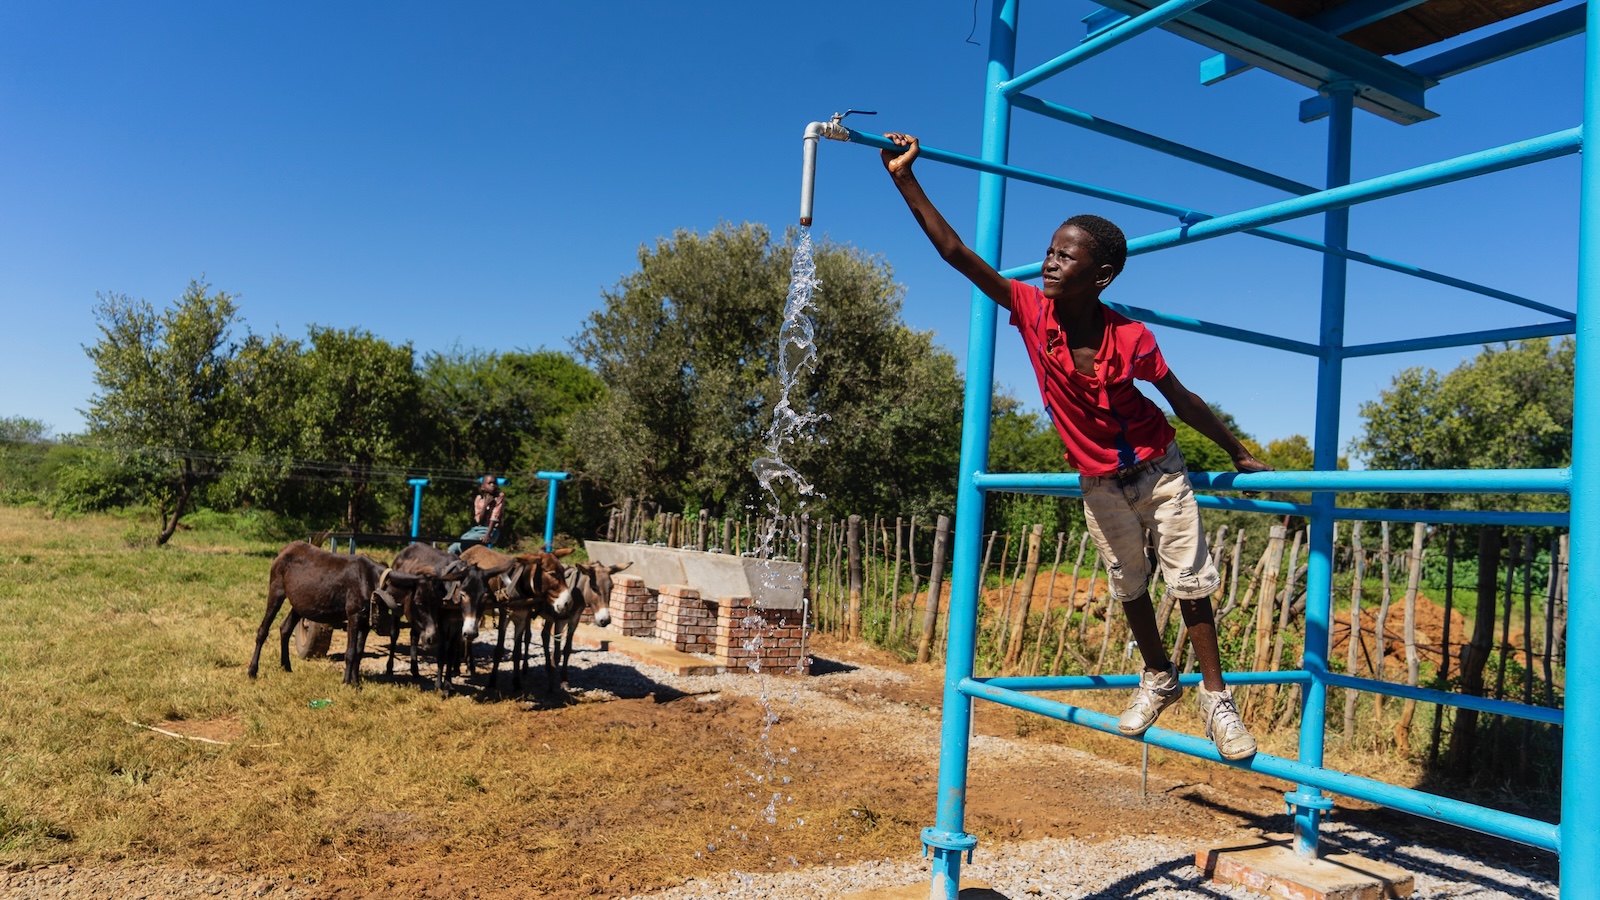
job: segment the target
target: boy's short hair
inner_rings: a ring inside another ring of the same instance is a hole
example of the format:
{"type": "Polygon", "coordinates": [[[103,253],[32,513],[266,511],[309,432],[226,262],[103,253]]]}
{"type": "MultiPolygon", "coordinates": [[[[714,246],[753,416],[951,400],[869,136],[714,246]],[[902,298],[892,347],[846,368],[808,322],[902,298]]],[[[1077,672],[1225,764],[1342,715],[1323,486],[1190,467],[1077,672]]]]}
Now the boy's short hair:
{"type": "Polygon", "coordinates": [[[1113,268],[1114,276],[1119,275],[1125,266],[1127,255],[1127,243],[1123,231],[1116,225],[1107,219],[1091,214],[1079,214],[1068,219],[1062,226],[1074,226],[1090,235],[1095,245],[1096,263],[1109,263],[1113,268]]]}

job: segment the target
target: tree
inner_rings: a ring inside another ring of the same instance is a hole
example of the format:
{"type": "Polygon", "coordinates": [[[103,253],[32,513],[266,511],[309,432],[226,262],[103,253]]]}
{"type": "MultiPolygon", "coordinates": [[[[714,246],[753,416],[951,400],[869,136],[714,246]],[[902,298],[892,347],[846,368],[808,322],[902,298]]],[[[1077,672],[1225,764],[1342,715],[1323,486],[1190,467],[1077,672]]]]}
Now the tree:
{"type": "MultiPolygon", "coordinates": [[[[1362,404],[1363,431],[1352,447],[1374,469],[1524,468],[1561,467],[1570,464],[1575,345],[1569,337],[1554,345],[1542,338],[1483,348],[1477,356],[1443,376],[1430,368],[1410,368],[1399,373],[1378,399],[1362,404]]],[[[1452,497],[1410,494],[1381,497],[1386,504],[1396,506],[1443,505],[1456,508],[1565,509],[1564,499],[1546,496],[1471,495],[1452,497]]]]}
{"type": "Polygon", "coordinates": [[[303,429],[303,450],[310,458],[335,466],[341,480],[332,493],[344,502],[343,521],[346,528],[358,531],[368,512],[369,490],[376,468],[403,466],[412,462],[421,417],[420,384],[410,343],[395,346],[360,329],[342,330],[311,326],[308,351],[303,355],[304,382],[295,404],[295,416],[303,429]]]}
{"type": "Polygon", "coordinates": [[[92,436],[117,453],[156,461],[161,472],[141,485],[145,500],[154,504],[162,522],[157,544],[168,542],[196,487],[214,474],[224,412],[223,395],[227,379],[229,349],[224,346],[237,313],[233,298],[222,292],[211,293],[209,284],[194,280],[172,306],[158,314],[148,302],[116,294],[102,294],[95,311],[101,338],[85,351],[95,366],[94,381],[99,390],[84,413],[92,436]]]}
{"type": "MultiPolygon", "coordinates": [[[[1569,337],[1552,346],[1547,338],[1484,347],[1477,356],[1441,377],[1434,369],[1412,368],[1402,371],[1376,401],[1363,404],[1361,411],[1366,426],[1353,447],[1375,469],[1533,468],[1570,466],[1575,343],[1569,337]]],[[[1461,683],[1466,693],[1483,694],[1483,670],[1489,658],[1496,611],[1501,534],[1498,527],[1484,526],[1479,530],[1478,595],[1473,636],[1462,654],[1461,683]]],[[[1384,506],[1498,509],[1564,509],[1564,497],[1532,495],[1427,495],[1403,494],[1376,497],[1384,506]]],[[[1475,711],[1463,709],[1458,714],[1445,764],[1458,775],[1470,775],[1474,763],[1478,718],[1475,711]]]]}
{"type": "Polygon", "coordinates": [[[235,455],[231,465],[209,492],[213,501],[232,506],[260,504],[282,511],[304,504],[304,483],[294,480],[296,458],[301,455],[304,432],[296,405],[307,378],[302,343],[277,335],[268,338],[250,333],[234,351],[225,393],[228,445],[235,455]]]}
{"type": "MultiPolygon", "coordinates": [[[[704,235],[682,230],[639,251],[639,269],[602,295],[606,305],[591,315],[572,345],[606,385],[606,397],[573,425],[572,438],[584,471],[617,495],[643,495],[686,509],[705,507],[724,513],[759,501],[759,488],[750,466],[759,457],[779,391],[776,352],[790,265],[797,237],[793,232],[776,244],[764,226],[723,225],[704,235]]],[[[815,298],[816,367],[803,375],[794,397],[827,417],[815,426],[814,440],[785,447],[785,457],[827,496],[812,499],[814,512],[888,508],[924,512],[949,508],[953,497],[962,389],[952,356],[933,345],[931,335],[906,328],[899,318],[902,292],[884,261],[849,247],[822,242],[814,252],[820,288],[815,298]]]]}
{"type": "MultiPolygon", "coordinates": [[[[423,461],[442,468],[509,475],[530,496],[543,493],[547,486],[533,476],[539,470],[563,470],[569,463],[568,434],[572,421],[600,400],[605,388],[597,376],[566,354],[552,351],[490,353],[458,350],[427,355],[420,373],[428,458],[423,461]]],[[[558,519],[567,530],[591,534],[599,505],[585,502],[586,483],[580,478],[563,486],[558,495],[558,519]]],[[[451,519],[469,508],[465,490],[455,493],[430,491],[425,517],[451,519]]],[[[535,514],[543,516],[543,504],[513,503],[507,509],[506,532],[511,535],[533,526],[535,514]]]]}

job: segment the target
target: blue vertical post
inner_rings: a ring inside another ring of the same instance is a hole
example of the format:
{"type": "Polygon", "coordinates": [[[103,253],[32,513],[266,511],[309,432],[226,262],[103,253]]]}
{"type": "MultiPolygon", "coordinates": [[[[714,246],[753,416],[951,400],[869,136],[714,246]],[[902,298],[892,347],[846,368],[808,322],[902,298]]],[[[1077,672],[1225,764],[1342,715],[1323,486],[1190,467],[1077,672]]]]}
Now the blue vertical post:
{"type": "MultiPolygon", "coordinates": [[[[1569,583],[1578,589],[1569,591],[1568,634],[1580,637],[1600,633],[1600,606],[1586,589],[1600,578],[1600,433],[1600,398],[1592,384],[1600,369],[1600,259],[1600,153],[1595,152],[1587,137],[1600,133],[1600,3],[1590,3],[1587,12],[1584,113],[1583,125],[1586,149],[1581,164],[1574,415],[1571,478],[1569,583]]],[[[1563,897],[1583,898],[1600,897],[1600,753],[1595,752],[1600,734],[1600,656],[1581,646],[1567,654],[1565,716],[1563,733],[1559,871],[1563,897]]]]}
{"type": "MultiPolygon", "coordinates": [[[[923,830],[922,839],[933,855],[931,899],[954,900],[959,894],[961,855],[976,846],[976,838],[963,832],[972,700],[958,690],[960,682],[974,673],[979,566],[983,526],[984,495],[973,479],[978,472],[987,470],[997,305],[974,287],[971,296],[962,442],[959,458],[957,508],[941,735],[941,753],[935,826],[923,830]]],[[[998,86],[1012,78],[1019,0],[995,0],[992,4],[981,159],[1004,164],[1008,157],[1011,105],[998,86]]],[[[975,251],[995,268],[1000,266],[1006,182],[1002,175],[980,174],[975,251]]]]}
{"type": "MultiPolygon", "coordinates": [[[[1324,757],[1328,636],[1331,617],[1335,493],[1321,492],[1313,494],[1307,582],[1308,596],[1303,664],[1311,679],[1304,687],[1298,753],[1299,762],[1321,768],[1324,757]]],[[[1331,471],[1337,469],[1348,260],[1329,253],[1323,259],[1320,332],[1314,448],[1314,469],[1331,471]]],[[[1330,105],[1326,182],[1329,189],[1350,183],[1353,122],[1353,92],[1351,84],[1341,83],[1328,86],[1330,105]]],[[[1295,852],[1304,857],[1316,857],[1320,815],[1333,805],[1316,787],[1300,783],[1286,798],[1293,808],[1295,852]]],[[[1348,246],[1349,213],[1347,207],[1325,213],[1324,242],[1330,249],[1348,246]]]]}
{"type": "Polygon", "coordinates": [[[556,514],[557,487],[560,482],[568,479],[568,472],[551,472],[541,471],[536,473],[537,478],[544,479],[549,482],[545,528],[543,548],[547,553],[552,549],[556,514]]]}
{"type": "Polygon", "coordinates": [[[428,478],[414,478],[407,481],[414,489],[410,536],[413,542],[417,540],[419,533],[420,511],[420,503],[423,487],[430,483],[428,478]]]}

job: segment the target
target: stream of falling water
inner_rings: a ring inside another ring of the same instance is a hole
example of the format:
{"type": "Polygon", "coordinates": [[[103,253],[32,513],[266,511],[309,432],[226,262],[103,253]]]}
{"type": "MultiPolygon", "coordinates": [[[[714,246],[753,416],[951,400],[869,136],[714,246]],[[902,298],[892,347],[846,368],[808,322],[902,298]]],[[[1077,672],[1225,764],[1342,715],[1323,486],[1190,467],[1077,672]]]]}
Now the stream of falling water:
{"type": "MultiPolygon", "coordinates": [[[[784,447],[811,436],[815,426],[828,418],[824,414],[795,408],[793,394],[800,377],[814,370],[816,363],[815,330],[810,314],[818,284],[810,230],[801,228],[797,238],[779,335],[778,364],[780,393],[764,443],[764,454],[753,462],[752,470],[766,495],[767,523],[758,536],[756,556],[765,560],[779,559],[788,540],[789,523],[797,522],[807,498],[816,495],[812,484],[783,458],[784,447]],[[792,508],[785,511],[785,496],[792,494],[792,508]]],[[[745,772],[750,783],[729,785],[743,790],[749,799],[766,803],[757,816],[766,826],[778,826],[780,806],[793,800],[784,790],[793,778],[780,772],[789,765],[798,748],[774,749],[773,728],[780,720],[770,692],[771,685],[760,669],[767,621],[755,610],[740,623],[750,636],[742,645],[750,654],[749,670],[762,678],[759,696],[763,713],[758,766],[745,772]]],[[[778,579],[798,576],[781,575],[774,564],[763,567],[762,582],[770,592],[779,588],[778,579]]],[[[751,831],[732,825],[725,840],[738,839],[734,847],[749,843],[751,831]]],[[[805,821],[797,816],[786,828],[804,827],[805,821]]],[[[809,609],[800,609],[802,627],[807,621],[809,609]]]]}

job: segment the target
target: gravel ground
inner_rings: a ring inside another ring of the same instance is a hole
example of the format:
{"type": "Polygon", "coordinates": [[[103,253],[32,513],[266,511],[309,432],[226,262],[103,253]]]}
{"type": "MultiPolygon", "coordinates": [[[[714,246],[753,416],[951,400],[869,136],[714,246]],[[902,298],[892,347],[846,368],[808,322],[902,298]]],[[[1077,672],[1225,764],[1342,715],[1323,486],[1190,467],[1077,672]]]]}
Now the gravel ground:
{"type": "MultiPolygon", "coordinates": [[[[1266,896],[1243,888],[1209,883],[1193,862],[1193,844],[1152,837],[1128,837],[1094,843],[1069,840],[1049,840],[979,848],[972,865],[963,868],[963,879],[986,883],[1010,900],[1067,900],[1111,900],[1138,896],[1141,900],[1202,900],[1260,898],[1266,896]]],[[[636,897],[629,900],[698,900],[721,897],[730,900],[804,900],[929,881],[929,868],[924,860],[866,862],[846,867],[815,869],[769,875],[730,874],[713,880],[694,880],[680,887],[636,897]]],[[[1476,900],[1558,898],[1555,884],[1520,873],[1503,870],[1433,848],[1395,844],[1369,832],[1329,829],[1330,843],[1352,848],[1383,847],[1383,858],[1411,870],[1416,877],[1415,899],[1472,898],[1476,900]]]]}
{"type": "MultiPolygon", "coordinates": [[[[979,845],[973,864],[964,868],[964,880],[985,882],[1010,900],[1137,897],[1143,900],[1263,897],[1246,889],[1209,884],[1193,864],[1194,842],[1149,834],[1094,841],[1048,839],[1023,843],[979,845]]],[[[904,673],[861,665],[809,679],[752,677],[748,675],[674,676],[616,653],[583,650],[573,654],[572,692],[590,702],[670,690],[706,697],[719,693],[763,698],[780,717],[802,707],[809,720],[825,719],[899,743],[937,743],[937,717],[873,695],[878,686],[911,682],[904,673]]],[[[0,899],[55,900],[110,897],[119,900],[254,900],[317,900],[328,895],[317,887],[290,879],[269,879],[120,863],[89,866],[55,865],[0,873],[0,899]]],[[[1416,874],[1416,898],[1472,898],[1478,900],[1557,898],[1559,889],[1548,879],[1478,861],[1467,856],[1333,823],[1326,831],[1328,845],[1398,864],[1416,874]]],[[[928,862],[912,857],[768,874],[731,873],[636,897],[629,900],[806,900],[929,881],[928,862]]],[[[1117,765],[1074,749],[975,735],[973,764],[1002,764],[1024,758],[1045,758],[1121,771],[1117,765]]]]}

